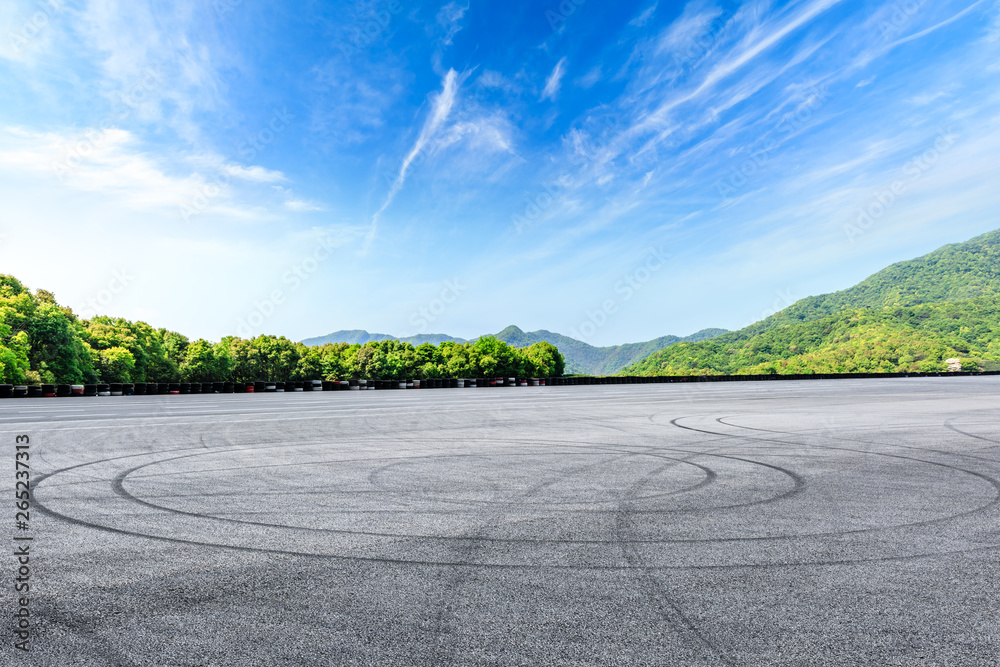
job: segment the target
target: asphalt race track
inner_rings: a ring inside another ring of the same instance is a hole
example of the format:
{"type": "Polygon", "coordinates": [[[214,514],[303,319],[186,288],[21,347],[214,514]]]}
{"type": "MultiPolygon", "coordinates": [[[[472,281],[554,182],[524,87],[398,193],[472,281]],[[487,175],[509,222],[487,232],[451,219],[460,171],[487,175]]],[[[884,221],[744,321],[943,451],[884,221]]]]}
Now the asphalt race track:
{"type": "MultiPolygon", "coordinates": [[[[19,665],[227,665],[332,664],[1000,665],[1000,377],[941,378],[272,394],[4,400],[0,405],[9,498],[13,498],[15,435],[31,437],[31,650],[15,651],[12,630],[4,638],[0,663],[19,665]]],[[[0,599],[13,612],[17,597],[9,583],[0,599]]],[[[9,502],[8,545],[14,544],[14,501],[9,502]]],[[[18,566],[7,558],[7,581],[18,566]]]]}

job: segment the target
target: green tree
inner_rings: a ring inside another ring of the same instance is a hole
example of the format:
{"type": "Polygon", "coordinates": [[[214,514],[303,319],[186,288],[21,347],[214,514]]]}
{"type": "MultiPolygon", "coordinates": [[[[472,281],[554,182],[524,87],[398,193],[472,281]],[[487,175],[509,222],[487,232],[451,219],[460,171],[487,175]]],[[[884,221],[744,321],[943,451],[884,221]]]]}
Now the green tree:
{"type": "Polygon", "coordinates": [[[512,347],[492,336],[484,336],[473,343],[470,356],[472,363],[477,370],[478,376],[487,377],[515,377],[523,374],[523,360],[512,347]]]}
{"type": "Polygon", "coordinates": [[[182,376],[186,381],[195,382],[210,382],[230,377],[229,357],[224,354],[217,354],[216,347],[207,341],[200,339],[188,344],[184,353],[184,360],[180,368],[182,376]]]}
{"type": "Polygon", "coordinates": [[[534,344],[523,350],[524,355],[530,369],[529,375],[540,377],[559,377],[563,375],[565,364],[563,356],[554,345],[543,341],[534,344]]]}
{"type": "Polygon", "coordinates": [[[129,350],[121,347],[114,347],[99,351],[98,371],[103,382],[127,383],[132,381],[132,374],[135,369],[135,358],[129,350]]]}

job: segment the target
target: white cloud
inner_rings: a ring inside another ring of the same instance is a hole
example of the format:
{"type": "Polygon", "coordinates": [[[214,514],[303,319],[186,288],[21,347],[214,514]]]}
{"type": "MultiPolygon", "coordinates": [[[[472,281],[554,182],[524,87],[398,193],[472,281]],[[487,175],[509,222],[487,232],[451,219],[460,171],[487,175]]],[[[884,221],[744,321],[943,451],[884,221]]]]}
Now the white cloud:
{"type": "Polygon", "coordinates": [[[460,24],[466,12],[469,8],[469,4],[463,6],[455,2],[451,2],[441,8],[437,15],[437,21],[438,25],[443,31],[442,41],[444,45],[450,45],[456,34],[463,28],[460,24]]]}
{"type": "Polygon", "coordinates": [[[501,90],[508,93],[515,93],[520,91],[520,87],[514,82],[500,73],[492,70],[484,70],[476,80],[475,84],[484,88],[501,90]]]}
{"type": "Polygon", "coordinates": [[[100,70],[103,79],[94,88],[110,98],[148,79],[150,71],[157,72],[156,85],[145,88],[141,101],[135,105],[137,116],[146,121],[165,123],[187,141],[198,144],[203,131],[194,116],[200,111],[215,110],[223,106],[223,81],[218,72],[220,65],[229,64],[232,50],[210,40],[213,33],[202,30],[205,5],[193,0],[176,0],[162,10],[149,3],[126,0],[89,0],[79,14],[75,29],[83,39],[86,52],[81,54],[100,70]]]}
{"type": "Polygon", "coordinates": [[[0,166],[16,171],[28,171],[43,174],[53,179],[53,184],[88,192],[100,192],[115,197],[132,208],[142,208],[178,205],[199,182],[193,175],[184,176],[169,175],[159,161],[139,149],[135,137],[125,130],[113,129],[103,132],[92,130],[85,132],[37,132],[16,128],[7,128],[0,135],[0,166]]]}
{"type": "Polygon", "coordinates": [[[994,6],[993,11],[994,15],[992,24],[987,33],[985,38],[987,42],[994,43],[1000,40],[1000,2],[997,2],[994,6]]]}
{"type": "Polygon", "coordinates": [[[442,90],[435,97],[432,103],[431,113],[426,120],[416,141],[404,160],[382,206],[372,217],[371,228],[367,241],[368,245],[374,239],[379,218],[391,204],[405,183],[410,167],[415,159],[424,151],[430,141],[439,130],[450,114],[457,98],[458,88],[465,77],[458,74],[455,70],[451,69],[447,72],[442,83],[442,90]]]}
{"type": "Polygon", "coordinates": [[[916,106],[926,106],[942,98],[949,96],[949,93],[945,91],[938,91],[936,92],[927,92],[921,93],[909,99],[908,102],[916,106]]]}
{"type": "Polygon", "coordinates": [[[542,95],[540,99],[543,100],[548,99],[554,101],[560,89],[562,79],[565,73],[567,58],[563,57],[558,62],[547,79],[542,95]]]}
{"type": "Polygon", "coordinates": [[[659,55],[668,55],[676,64],[699,59],[709,50],[714,39],[713,24],[722,14],[722,10],[713,6],[708,6],[700,2],[691,2],[685,8],[681,15],[663,31],[658,38],[655,53],[659,55]]]}
{"type": "Polygon", "coordinates": [[[592,87],[601,80],[602,74],[602,68],[600,64],[594,67],[584,75],[576,80],[577,84],[584,89],[588,89],[592,87]]]}
{"type": "Polygon", "coordinates": [[[438,146],[442,148],[456,144],[463,141],[470,144],[470,148],[478,154],[493,152],[512,152],[512,129],[509,122],[499,114],[454,123],[442,135],[438,142],[438,146]]]}
{"type": "MultiPolygon", "coordinates": [[[[235,197],[240,182],[252,184],[273,184],[289,180],[283,173],[255,165],[247,166],[232,164],[213,154],[200,154],[176,156],[157,155],[144,147],[131,132],[117,128],[100,131],[96,129],[40,132],[17,127],[0,129],[0,169],[15,173],[30,172],[51,180],[51,187],[103,194],[111,202],[133,210],[162,208],[175,212],[181,207],[189,206],[202,194],[217,214],[240,219],[258,219],[268,215],[267,210],[244,202],[235,197]]],[[[285,199],[296,200],[289,190],[281,188],[285,199]]],[[[296,205],[286,206],[289,211],[306,210],[296,205]]]]}
{"type": "Polygon", "coordinates": [[[649,7],[636,17],[629,22],[629,25],[636,27],[642,27],[650,20],[655,13],[659,3],[655,3],[649,7]]]}
{"type": "Polygon", "coordinates": [[[248,181],[260,183],[274,183],[286,181],[287,177],[280,171],[269,170],[259,166],[255,166],[245,167],[241,165],[231,164],[225,164],[221,166],[221,171],[233,177],[248,181]]]}
{"type": "Polygon", "coordinates": [[[285,202],[285,207],[291,211],[300,212],[313,212],[326,210],[324,207],[316,203],[298,199],[292,199],[285,202]]]}
{"type": "Polygon", "coordinates": [[[970,13],[976,7],[984,2],[984,0],[978,0],[956,14],[941,22],[917,33],[902,38],[891,43],[886,49],[890,49],[914,40],[919,39],[959,20],[970,13]]]}
{"type": "Polygon", "coordinates": [[[397,68],[373,62],[366,64],[363,74],[346,65],[343,60],[335,58],[315,67],[315,97],[310,114],[310,130],[322,136],[325,140],[338,144],[354,145],[367,141],[384,129],[386,116],[393,108],[399,98],[405,95],[405,73],[397,68]]]}

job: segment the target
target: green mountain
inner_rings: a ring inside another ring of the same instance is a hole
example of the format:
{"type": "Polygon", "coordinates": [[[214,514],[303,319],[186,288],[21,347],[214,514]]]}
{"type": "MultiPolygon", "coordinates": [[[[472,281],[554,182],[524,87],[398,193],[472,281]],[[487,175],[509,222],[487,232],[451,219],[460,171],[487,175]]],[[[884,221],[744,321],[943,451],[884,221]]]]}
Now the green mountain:
{"type": "Polygon", "coordinates": [[[708,339],[726,332],[724,329],[706,329],[685,338],[674,336],[665,336],[646,342],[604,347],[596,347],[570,337],[543,330],[526,333],[515,326],[510,326],[495,335],[496,337],[512,346],[523,347],[542,341],[549,342],[558,348],[566,360],[566,373],[571,374],[602,375],[613,375],[625,367],[657,351],[680,342],[694,342],[708,339]]]}
{"type": "Polygon", "coordinates": [[[848,290],[807,298],[768,318],[739,331],[730,332],[704,342],[668,347],[626,368],[622,373],[639,375],[847,372],[947,371],[947,359],[962,358],[964,367],[991,369],[1000,357],[1000,231],[991,232],[964,243],[945,246],[923,257],[889,266],[848,290]]]}
{"type": "MultiPolygon", "coordinates": [[[[397,337],[385,334],[372,333],[362,330],[341,330],[325,336],[306,339],[300,342],[308,346],[319,346],[330,343],[337,343],[360,344],[388,340],[397,340],[397,337]]],[[[423,334],[399,339],[402,342],[406,342],[416,346],[426,343],[437,345],[443,342],[450,342],[465,343],[465,340],[441,334],[423,334]]]]}
{"type": "MultiPolygon", "coordinates": [[[[525,332],[515,326],[510,326],[494,335],[500,340],[514,347],[527,347],[538,342],[548,342],[558,347],[566,361],[566,374],[613,375],[626,366],[670,345],[682,342],[694,342],[708,339],[726,332],[724,329],[706,329],[687,337],[666,336],[645,342],[605,347],[596,347],[575,339],[556,333],[544,330],[525,332]]],[[[309,346],[317,346],[329,343],[363,343],[371,341],[394,340],[394,336],[372,333],[361,330],[344,330],[320,337],[307,339],[301,342],[309,346]]],[[[398,339],[416,346],[428,341],[436,345],[447,341],[460,343],[473,342],[440,334],[427,334],[398,339]]]]}

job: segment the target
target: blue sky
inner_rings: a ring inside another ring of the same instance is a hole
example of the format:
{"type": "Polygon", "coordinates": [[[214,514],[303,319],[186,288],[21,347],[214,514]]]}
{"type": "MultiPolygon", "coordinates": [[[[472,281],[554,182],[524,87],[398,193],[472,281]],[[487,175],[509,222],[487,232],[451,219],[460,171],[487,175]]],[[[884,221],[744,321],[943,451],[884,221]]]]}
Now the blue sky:
{"type": "Polygon", "coordinates": [[[739,328],[807,295],[843,289],[884,266],[1000,226],[1000,3],[995,0],[803,0],[796,2],[542,2],[520,3],[382,1],[269,3],[257,0],[145,1],[6,0],[0,10],[0,270],[51,292],[77,312],[119,315],[215,340],[226,334],[276,333],[299,339],[351,327],[401,335],[438,331],[469,338],[512,324],[567,333],[601,346],[714,327],[739,328]]]}

